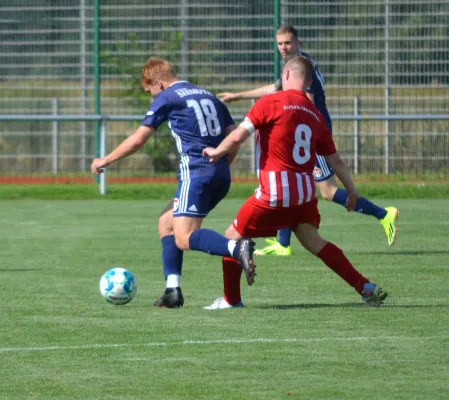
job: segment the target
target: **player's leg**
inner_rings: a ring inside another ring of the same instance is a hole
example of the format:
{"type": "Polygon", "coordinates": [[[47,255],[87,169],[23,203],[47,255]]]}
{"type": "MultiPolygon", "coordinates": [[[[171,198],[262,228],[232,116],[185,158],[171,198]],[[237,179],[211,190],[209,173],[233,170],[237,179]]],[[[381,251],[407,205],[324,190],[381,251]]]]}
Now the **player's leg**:
{"type": "Polygon", "coordinates": [[[181,250],[191,250],[200,251],[212,255],[216,255],[224,257],[233,257],[237,259],[244,269],[249,269],[252,262],[253,247],[254,243],[250,240],[246,239],[242,239],[238,241],[227,239],[216,231],[201,228],[202,221],[208,214],[226,195],[229,189],[230,183],[230,179],[226,179],[218,177],[202,177],[181,182],[181,188],[179,189],[178,206],[174,208],[173,215],[174,219],[173,226],[176,244],[181,250]]]}
{"type": "Polygon", "coordinates": [[[292,256],[291,243],[292,230],[288,228],[284,228],[279,231],[279,241],[275,238],[267,238],[265,241],[267,242],[268,246],[258,250],[256,250],[254,254],[258,256],[270,255],[281,256],[292,256]]]}
{"type": "Polygon", "coordinates": [[[254,250],[254,242],[246,238],[242,238],[238,240],[228,239],[217,232],[209,229],[200,228],[200,225],[194,223],[195,219],[188,217],[180,217],[174,219],[174,229],[177,246],[184,250],[191,250],[200,251],[210,255],[214,255],[234,258],[236,261],[246,273],[248,285],[252,285],[254,281],[253,273],[254,267],[252,257],[254,250]]]}
{"type": "Polygon", "coordinates": [[[175,237],[173,231],[173,199],[167,206],[161,214],[158,223],[158,229],[162,245],[162,258],[165,278],[167,281],[167,288],[173,288],[179,286],[182,273],[183,253],[176,245],[175,237]]]}
{"type": "Polygon", "coordinates": [[[319,258],[330,268],[358,292],[367,305],[372,306],[380,306],[387,296],[378,285],[372,283],[359,272],[354,267],[344,254],[343,251],[332,243],[325,240],[319,235],[318,229],[320,221],[320,218],[316,204],[312,203],[304,207],[298,219],[299,223],[295,231],[296,236],[304,248],[319,258]]]}
{"type": "MultiPolygon", "coordinates": [[[[230,239],[238,240],[242,237],[249,237],[253,238],[260,237],[269,237],[274,235],[279,227],[276,223],[282,220],[277,217],[276,210],[270,209],[266,209],[257,202],[252,195],[243,205],[240,209],[232,225],[226,231],[225,236],[230,239]]],[[[224,295],[216,300],[209,306],[204,309],[213,310],[243,307],[240,285],[241,279],[242,269],[238,263],[232,258],[226,257],[223,260],[223,279],[224,295]]]]}
{"type": "Polygon", "coordinates": [[[166,281],[166,287],[165,291],[161,297],[152,304],[158,307],[175,308],[183,306],[184,300],[181,288],[181,281],[183,257],[183,251],[176,246],[175,239],[173,232],[173,201],[172,199],[162,212],[159,218],[158,225],[158,229],[162,247],[162,259],[164,276],[166,281]]]}
{"type": "MultiPolygon", "coordinates": [[[[346,207],[347,197],[347,192],[344,188],[339,188],[335,179],[334,172],[330,166],[322,156],[317,156],[317,160],[314,172],[315,181],[323,199],[339,204],[344,207],[346,207]]],[[[396,239],[398,230],[396,223],[399,213],[395,207],[391,207],[383,208],[376,205],[364,197],[360,197],[356,205],[355,211],[367,215],[373,216],[378,219],[383,227],[387,236],[388,243],[391,247],[396,239]]]]}
{"type": "Polygon", "coordinates": [[[176,243],[176,238],[174,234],[174,223],[173,212],[178,215],[184,210],[189,217],[180,225],[183,229],[178,232],[178,243],[191,233],[194,230],[200,228],[204,216],[212,209],[207,202],[207,193],[203,192],[200,200],[191,196],[189,205],[189,194],[188,189],[197,190],[199,185],[203,186],[211,183],[208,181],[204,182],[192,181],[183,181],[178,183],[178,188],[174,198],[163,211],[159,219],[158,228],[162,246],[162,258],[166,283],[166,289],[163,295],[159,299],[154,302],[154,306],[174,308],[183,306],[184,300],[181,288],[181,281],[183,254],[183,250],[178,247],[176,243]]]}
{"type": "MultiPolygon", "coordinates": [[[[317,181],[316,184],[319,189],[322,196],[325,200],[331,201],[344,207],[346,207],[347,197],[347,190],[338,187],[337,182],[335,176],[331,176],[331,177],[323,181],[317,181]]],[[[367,215],[373,216],[379,220],[382,220],[387,214],[387,210],[376,205],[370,201],[361,196],[356,205],[355,211],[367,215]]]]}
{"type": "Polygon", "coordinates": [[[319,258],[330,268],[336,273],[359,293],[362,292],[364,284],[370,281],[364,277],[356,270],[338,247],[331,243],[326,241],[319,235],[318,230],[315,226],[305,223],[307,224],[299,224],[295,232],[295,234],[303,247],[310,252],[319,258]]]}
{"type": "MultiPolygon", "coordinates": [[[[241,297],[241,282],[242,268],[238,262],[234,258],[228,257],[223,257],[222,262],[223,284],[223,297],[218,298],[210,305],[203,309],[210,310],[240,308],[244,307],[241,297]]],[[[225,237],[237,241],[241,239],[241,235],[236,231],[232,224],[225,232],[225,237]]]]}

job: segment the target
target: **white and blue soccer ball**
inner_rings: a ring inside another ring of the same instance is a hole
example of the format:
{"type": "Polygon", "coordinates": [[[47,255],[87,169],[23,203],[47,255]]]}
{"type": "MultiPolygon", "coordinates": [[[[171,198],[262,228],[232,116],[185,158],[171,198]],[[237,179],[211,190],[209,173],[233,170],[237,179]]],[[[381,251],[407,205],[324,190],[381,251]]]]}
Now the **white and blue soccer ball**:
{"type": "Polygon", "coordinates": [[[116,267],[105,272],[100,281],[100,292],[104,299],[108,302],[115,305],[121,305],[129,303],[134,298],[137,291],[136,281],[132,273],[126,269],[120,267],[116,267]]]}

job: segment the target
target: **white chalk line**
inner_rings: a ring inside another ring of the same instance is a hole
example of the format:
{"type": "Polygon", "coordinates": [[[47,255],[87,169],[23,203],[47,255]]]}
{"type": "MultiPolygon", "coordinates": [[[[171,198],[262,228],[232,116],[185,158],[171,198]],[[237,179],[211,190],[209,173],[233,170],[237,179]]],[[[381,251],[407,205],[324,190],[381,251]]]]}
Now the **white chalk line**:
{"type": "Polygon", "coordinates": [[[211,340],[188,340],[177,342],[155,342],[131,344],[124,343],[110,344],[90,344],[74,346],[53,346],[31,347],[6,347],[0,348],[0,353],[15,352],[50,351],[78,350],[93,349],[114,348],[137,347],[153,347],[185,345],[203,345],[226,344],[272,343],[305,343],[341,341],[380,341],[384,340],[395,341],[421,341],[430,340],[449,339],[449,336],[408,337],[400,336],[382,336],[368,337],[361,336],[359,337],[339,337],[317,338],[257,338],[235,339],[211,340]]]}

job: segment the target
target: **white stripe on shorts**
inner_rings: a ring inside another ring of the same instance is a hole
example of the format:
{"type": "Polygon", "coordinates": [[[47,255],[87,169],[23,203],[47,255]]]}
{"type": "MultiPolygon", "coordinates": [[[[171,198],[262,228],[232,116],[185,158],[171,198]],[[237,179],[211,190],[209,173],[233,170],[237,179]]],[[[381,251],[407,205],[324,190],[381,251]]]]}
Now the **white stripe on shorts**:
{"type": "Polygon", "coordinates": [[[282,192],[282,203],[283,207],[289,207],[290,203],[290,193],[289,188],[288,175],[287,171],[281,171],[282,192]]]}
{"type": "Polygon", "coordinates": [[[270,193],[270,206],[275,207],[276,207],[277,203],[277,194],[276,177],[276,173],[273,171],[269,171],[269,175],[270,193]]]}
{"type": "Polygon", "coordinates": [[[188,196],[190,184],[190,179],[185,179],[187,180],[182,181],[179,203],[179,212],[183,212],[187,211],[188,203],[188,196]]]}
{"type": "Polygon", "coordinates": [[[304,193],[302,179],[302,175],[298,173],[296,173],[297,182],[298,196],[298,205],[303,203],[304,197],[304,193]]]}
{"type": "Polygon", "coordinates": [[[309,175],[305,175],[306,184],[307,190],[307,197],[306,202],[310,202],[310,201],[312,197],[312,186],[311,181],[309,175]]]}

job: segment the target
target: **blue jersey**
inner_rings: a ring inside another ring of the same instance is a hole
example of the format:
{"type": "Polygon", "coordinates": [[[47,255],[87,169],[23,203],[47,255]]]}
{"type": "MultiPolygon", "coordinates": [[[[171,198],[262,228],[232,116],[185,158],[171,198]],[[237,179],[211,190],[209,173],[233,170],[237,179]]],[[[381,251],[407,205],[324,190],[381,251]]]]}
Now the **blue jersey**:
{"type": "Polygon", "coordinates": [[[314,68],[312,76],[312,83],[307,91],[313,94],[314,98],[314,104],[324,117],[327,125],[330,120],[330,116],[326,106],[325,89],[325,82],[323,77],[315,61],[311,56],[304,52],[300,50],[295,56],[302,56],[311,61],[314,68]]]}
{"type": "MultiPolygon", "coordinates": [[[[318,68],[317,64],[313,58],[302,50],[299,50],[294,56],[302,56],[311,61],[312,65],[313,65],[312,82],[311,86],[306,91],[314,95],[314,103],[317,108],[323,116],[327,127],[332,133],[332,128],[331,119],[326,105],[325,90],[325,82],[323,77],[321,73],[318,68]]],[[[282,80],[277,87],[282,88],[282,80]]]]}
{"type": "Polygon", "coordinates": [[[209,163],[209,158],[203,157],[202,152],[205,147],[217,147],[225,137],[225,130],[234,122],[226,106],[211,93],[186,81],[177,81],[165,90],[155,97],[142,123],[145,126],[151,126],[156,129],[164,122],[168,124],[176,143],[180,158],[178,177],[180,181],[206,176],[230,176],[229,163],[226,156],[216,163],[209,163]]]}

